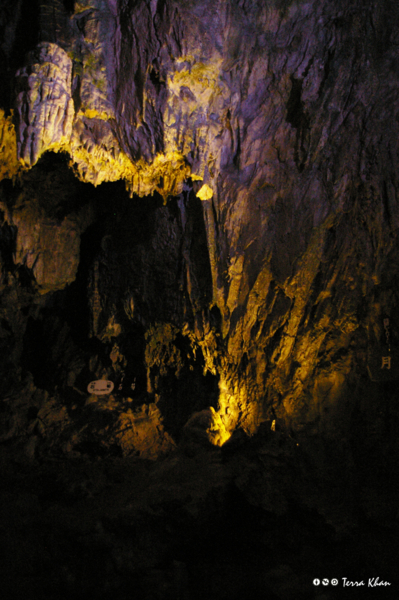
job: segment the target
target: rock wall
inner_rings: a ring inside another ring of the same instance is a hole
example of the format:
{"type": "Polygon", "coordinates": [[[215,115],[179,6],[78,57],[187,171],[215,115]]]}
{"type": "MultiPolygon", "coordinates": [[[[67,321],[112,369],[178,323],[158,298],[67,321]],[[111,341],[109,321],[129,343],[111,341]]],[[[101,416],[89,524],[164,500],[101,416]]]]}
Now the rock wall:
{"type": "MultiPolygon", "coordinates": [[[[229,436],[237,427],[253,434],[264,420],[297,433],[314,434],[349,441],[354,421],[362,419],[371,432],[380,401],[396,433],[399,421],[390,382],[396,379],[397,295],[398,166],[397,63],[398,10],[394,2],[323,2],[169,1],[111,2],[93,0],[75,3],[69,20],[59,18],[53,40],[44,40],[17,75],[16,118],[19,156],[25,168],[32,168],[46,150],[67,152],[78,178],[94,184],[123,180],[133,197],[130,202],[118,188],[117,196],[90,203],[91,217],[77,230],[92,238],[92,249],[80,253],[80,272],[75,263],[61,281],[61,288],[74,278],[91,310],[91,335],[101,342],[104,355],[90,374],[122,374],[121,363],[141,359],[146,371],[147,393],[165,408],[183,379],[189,387],[202,371],[214,381],[204,386],[213,402],[193,400],[176,420],[213,406],[229,436]],[[173,327],[162,351],[150,340],[173,327]],[[135,356],[127,341],[133,329],[141,349],[135,356]],[[125,358],[118,363],[109,359],[114,343],[125,358]],[[390,345],[388,349],[384,319],[389,319],[390,345]]],[[[37,263],[33,276],[44,292],[49,290],[52,268],[37,263]]],[[[5,191],[6,224],[27,231],[5,191]]],[[[53,244],[69,228],[64,224],[44,243],[53,244]]],[[[35,252],[21,242],[16,261],[35,252]]],[[[376,437],[384,438],[382,423],[376,437]]]]}

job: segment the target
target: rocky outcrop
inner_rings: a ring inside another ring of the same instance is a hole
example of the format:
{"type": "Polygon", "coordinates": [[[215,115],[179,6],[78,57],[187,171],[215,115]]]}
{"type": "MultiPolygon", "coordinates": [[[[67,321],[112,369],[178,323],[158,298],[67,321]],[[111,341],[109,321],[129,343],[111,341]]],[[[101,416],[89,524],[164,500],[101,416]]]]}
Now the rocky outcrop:
{"type": "Polygon", "coordinates": [[[181,153],[176,152],[174,147],[164,155],[134,153],[122,142],[123,136],[116,122],[115,107],[115,90],[112,86],[115,64],[112,60],[115,31],[115,18],[106,3],[95,2],[77,3],[71,21],[66,20],[61,3],[55,2],[56,6],[44,5],[41,20],[42,34],[52,39],[40,44],[27,58],[28,65],[17,72],[17,85],[18,155],[26,167],[32,167],[44,152],[51,150],[68,152],[77,175],[83,180],[97,185],[103,182],[124,179],[130,190],[143,196],[158,191],[165,197],[181,192],[183,181],[190,172],[181,153]]]}
{"type": "Polygon", "coordinates": [[[31,213],[31,207],[15,211],[12,218],[13,226],[17,228],[15,255],[15,262],[24,266],[31,273],[32,277],[39,287],[40,293],[46,293],[61,289],[74,281],[79,263],[80,237],[81,230],[78,223],[65,219],[61,224],[31,213]]]}
{"type": "Polygon", "coordinates": [[[6,117],[4,111],[0,109],[0,150],[1,154],[0,163],[0,180],[5,179],[13,179],[19,171],[20,167],[17,156],[17,151],[15,129],[11,116],[6,117]]]}
{"type": "MultiPolygon", "coordinates": [[[[30,66],[19,72],[20,87],[17,103],[19,118],[18,140],[21,157],[31,166],[46,149],[66,150],[80,179],[94,183],[124,179],[131,193],[147,197],[148,216],[133,197],[130,206],[122,195],[92,215],[96,249],[80,256],[91,313],[91,333],[104,345],[116,341],[123,347],[132,329],[137,333],[140,358],[147,373],[147,393],[166,407],[184,373],[204,371],[218,383],[218,402],[205,405],[193,400],[192,413],[214,406],[230,435],[239,426],[252,435],[263,421],[336,439],[350,439],[351,425],[360,413],[369,424],[374,418],[364,400],[371,367],[375,398],[386,396],[377,378],[385,363],[384,381],[395,378],[397,227],[397,179],[396,60],[397,10],[390,1],[376,8],[370,3],[315,2],[253,3],[226,1],[194,3],[166,2],[113,3],[93,0],[75,4],[65,36],[59,32],[64,19],[57,20],[57,36],[41,45],[30,66]],[[151,332],[165,331],[175,327],[173,339],[164,339],[167,350],[151,362],[151,332]],[[386,344],[383,318],[389,318],[391,351],[386,344]],[[390,25],[386,25],[386,11],[393,9],[390,25]],[[158,194],[170,202],[161,208],[158,194]]],[[[17,251],[34,265],[36,239],[30,232],[17,251]]],[[[53,268],[37,262],[35,277],[44,281],[53,268]]],[[[63,285],[73,280],[76,264],[60,279],[63,285]]],[[[62,226],[43,246],[64,237],[62,226]]],[[[388,412],[397,429],[397,411],[390,405],[388,412]]],[[[18,231],[32,229],[18,220],[18,231]]]]}
{"type": "Polygon", "coordinates": [[[16,41],[34,3],[4,0],[0,21],[10,23],[5,35],[0,33],[1,75],[19,69],[17,78],[0,92],[5,111],[0,113],[0,460],[2,482],[0,522],[5,548],[3,592],[9,597],[68,598],[94,594],[101,598],[172,598],[274,598],[292,600],[327,597],[335,592],[312,584],[315,577],[385,578],[396,600],[399,415],[396,386],[399,378],[398,265],[398,102],[397,49],[399,14],[395,1],[276,1],[84,0],[43,0],[36,16],[38,32],[26,39],[27,63],[22,66],[16,41]],[[90,381],[112,381],[111,394],[91,395],[90,381]],[[16,87],[15,113],[6,97],[16,87]]]}
{"type": "Polygon", "coordinates": [[[38,47],[38,51],[29,59],[30,66],[19,71],[16,75],[18,88],[17,99],[19,125],[18,130],[18,155],[27,167],[33,166],[44,152],[53,149],[60,150],[64,149],[69,141],[71,135],[74,112],[71,88],[72,62],[65,52],[55,44],[43,43],[38,47]]]}

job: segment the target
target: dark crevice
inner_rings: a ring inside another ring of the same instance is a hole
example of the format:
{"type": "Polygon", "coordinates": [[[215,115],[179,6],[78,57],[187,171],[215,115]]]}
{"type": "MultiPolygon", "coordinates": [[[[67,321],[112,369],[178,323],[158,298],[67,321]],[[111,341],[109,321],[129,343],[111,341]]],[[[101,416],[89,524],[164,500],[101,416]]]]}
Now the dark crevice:
{"type": "Polygon", "coordinates": [[[296,79],[292,74],[290,78],[292,85],[290,95],[286,107],[287,110],[286,121],[296,129],[296,142],[294,156],[297,167],[301,173],[306,165],[309,143],[309,130],[310,124],[309,117],[304,109],[304,104],[302,100],[302,93],[303,79],[296,79]]]}
{"type": "Polygon", "coordinates": [[[335,50],[334,49],[330,49],[327,54],[327,58],[324,65],[324,75],[322,81],[320,85],[318,94],[320,98],[321,98],[326,84],[330,75],[331,69],[335,54],[335,50]]]}
{"type": "Polygon", "coordinates": [[[28,51],[33,50],[39,41],[40,31],[39,25],[40,5],[39,0],[23,0],[21,14],[17,26],[15,36],[15,42],[11,56],[10,66],[15,69],[23,65],[25,56],[28,51]]]}
{"type": "Polygon", "coordinates": [[[0,10],[0,30],[7,31],[7,36],[4,41],[0,38],[0,57],[0,77],[1,81],[0,92],[0,107],[5,109],[7,114],[13,107],[14,103],[14,84],[13,80],[16,70],[23,66],[26,54],[35,48],[40,39],[39,15],[40,11],[38,0],[23,0],[19,17],[15,24],[15,29],[13,29],[13,20],[16,14],[16,7],[11,5],[4,8],[4,13],[0,10]],[[7,14],[8,11],[15,13],[12,18],[7,14]]]}
{"type": "Polygon", "coordinates": [[[290,124],[295,128],[298,129],[303,126],[304,116],[304,112],[303,103],[301,97],[302,91],[303,79],[297,79],[291,74],[291,90],[289,98],[286,106],[287,110],[286,121],[290,124]]]}
{"type": "Polygon", "coordinates": [[[14,258],[16,250],[16,237],[17,229],[15,226],[11,225],[4,221],[4,212],[0,210],[0,256],[3,273],[13,272],[15,267],[14,262],[14,258]]]}
{"type": "Polygon", "coordinates": [[[74,10],[75,0],[63,0],[63,4],[65,9],[68,13],[73,14],[74,10]]]}
{"type": "Polygon", "coordinates": [[[177,376],[172,368],[167,375],[160,378],[158,391],[161,398],[158,404],[163,416],[165,428],[175,439],[179,440],[182,428],[192,414],[211,406],[216,409],[219,395],[219,377],[211,374],[208,370],[204,376],[204,369],[205,363],[202,355],[198,351],[194,359],[190,345],[186,337],[178,335],[174,342],[175,346],[180,350],[181,356],[191,356],[177,376]]]}

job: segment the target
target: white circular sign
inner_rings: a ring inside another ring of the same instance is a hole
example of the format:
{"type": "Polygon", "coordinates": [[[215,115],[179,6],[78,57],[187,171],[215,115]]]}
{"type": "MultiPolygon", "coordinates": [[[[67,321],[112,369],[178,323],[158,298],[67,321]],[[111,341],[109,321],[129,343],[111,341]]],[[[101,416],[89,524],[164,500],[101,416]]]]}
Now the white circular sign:
{"type": "Polygon", "coordinates": [[[114,382],[107,380],[96,380],[98,381],[93,381],[88,385],[87,390],[90,394],[101,395],[105,395],[111,393],[114,388],[114,382]]]}

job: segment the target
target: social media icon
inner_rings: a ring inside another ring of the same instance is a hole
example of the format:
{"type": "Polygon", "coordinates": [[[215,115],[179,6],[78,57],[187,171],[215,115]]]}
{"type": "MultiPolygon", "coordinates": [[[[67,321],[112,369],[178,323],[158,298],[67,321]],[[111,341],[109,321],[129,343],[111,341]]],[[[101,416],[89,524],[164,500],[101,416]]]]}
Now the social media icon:
{"type": "Polygon", "coordinates": [[[314,579],[313,581],[313,585],[318,586],[320,585],[320,580],[318,579],[314,579]]]}
{"type": "Polygon", "coordinates": [[[333,579],[332,578],[331,583],[333,586],[337,586],[338,585],[338,581],[337,579],[333,579]]]}
{"type": "Polygon", "coordinates": [[[328,586],[329,584],[329,580],[325,578],[322,580],[323,587],[324,586],[328,586]]]}

